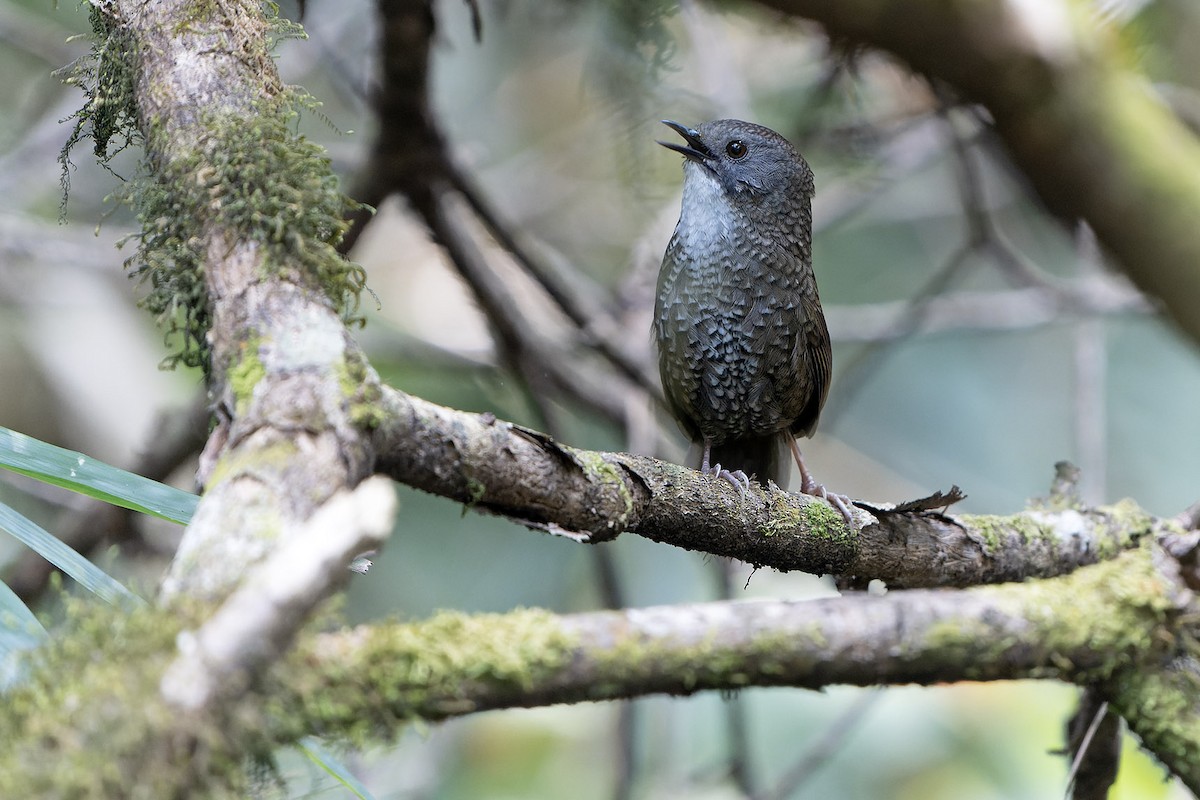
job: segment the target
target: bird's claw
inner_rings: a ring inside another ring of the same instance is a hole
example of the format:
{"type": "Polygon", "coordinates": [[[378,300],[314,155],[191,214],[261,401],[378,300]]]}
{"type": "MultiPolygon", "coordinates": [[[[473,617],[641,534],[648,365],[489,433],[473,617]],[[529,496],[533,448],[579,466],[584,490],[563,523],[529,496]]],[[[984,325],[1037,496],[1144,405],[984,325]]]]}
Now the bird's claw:
{"type": "Polygon", "coordinates": [[[810,479],[804,482],[801,488],[801,492],[808,495],[818,497],[827,501],[843,516],[848,525],[853,523],[853,517],[850,507],[852,501],[848,496],[828,491],[826,487],[810,479]]]}
{"type": "Polygon", "coordinates": [[[740,496],[744,499],[749,491],[750,487],[750,479],[742,470],[730,471],[723,468],[719,463],[710,467],[707,471],[707,473],[724,480],[733,485],[738,491],[740,496]]]}

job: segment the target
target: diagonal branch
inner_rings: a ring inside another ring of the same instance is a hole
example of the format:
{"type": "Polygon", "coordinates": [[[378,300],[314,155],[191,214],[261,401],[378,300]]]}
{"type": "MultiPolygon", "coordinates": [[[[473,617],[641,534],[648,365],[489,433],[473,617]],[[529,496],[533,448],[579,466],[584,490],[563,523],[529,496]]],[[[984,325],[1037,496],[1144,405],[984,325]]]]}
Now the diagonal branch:
{"type": "MultiPolygon", "coordinates": [[[[549,421],[548,388],[593,408],[617,423],[626,422],[633,388],[653,398],[659,393],[653,372],[622,344],[625,334],[600,303],[592,301],[543,263],[505,225],[465,171],[455,163],[428,96],[428,73],[435,22],[430,5],[424,0],[378,3],[382,25],[382,78],[375,105],[384,132],[374,143],[369,164],[354,194],[373,206],[392,193],[402,194],[424,222],[485,311],[502,356],[530,388],[530,398],[549,421]],[[483,226],[555,305],[569,323],[566,339],[583,338],[616,372],[600,381],[581,368],[574,351],[535,332],[527,322],[527,304],[512,290],[474,242],[473,221],[483,226]],[[456,199],[466,201],[462,210],[451,207],[456,199]]],[[[360,213],[347,239],[351,242],[368,220],[360,213]]]]}
{"type": "Polygon", "coordinates": [[[1200,318],[1193,299],[1200,296],[1200,235],[1194,221],[1200,217],[1200,145],[1143,76],[1129,71],[1092,14],[1040,13],[1040,6],[996,0],[760,0],[761,4],[822,23],[831,34],[888,49],[920,72],[945,81],[987,108],[1012,158],[1047,205],[1067,221],[1084,218],[1138,286],[1163,302],[1175,321],[1195,339],[1200,337],[1200,318]]]}

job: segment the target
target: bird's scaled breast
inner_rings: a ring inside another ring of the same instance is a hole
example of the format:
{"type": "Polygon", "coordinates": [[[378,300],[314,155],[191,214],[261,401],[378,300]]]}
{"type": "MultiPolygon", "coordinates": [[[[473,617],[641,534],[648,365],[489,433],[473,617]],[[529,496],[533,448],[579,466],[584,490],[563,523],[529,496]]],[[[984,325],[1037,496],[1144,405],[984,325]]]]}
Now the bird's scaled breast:
{"type": "Polygon", "coordinates": [[[759,273],[759,265],[725,257],[712,260],[687,258],[672,262],[677,253],[671,248],[664,269],[675,274],[670,289],[661,294],[656,324],[664,389],[686,427],[695,429],[716,442],[749,435],[759,436],[785,429],[798,412],[801,399],[795,392],[794,349],[796,345],[793,304],[786,293],[751,273],[759,273]]]}

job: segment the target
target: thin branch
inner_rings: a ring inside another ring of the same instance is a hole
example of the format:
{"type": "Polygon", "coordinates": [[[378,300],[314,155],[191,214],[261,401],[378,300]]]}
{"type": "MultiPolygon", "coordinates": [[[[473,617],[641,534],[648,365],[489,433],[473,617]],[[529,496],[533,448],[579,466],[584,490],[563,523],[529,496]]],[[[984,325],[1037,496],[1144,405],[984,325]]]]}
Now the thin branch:
{"type": "MultiPolygon", "coordinates": [[[[451,262],[473,291],[497,335],[497,346],[505,360],[530,388],[530,398],[544,419],[550,420],[554,412],[546,400],[553,389],[595,409],[617,423],[624,422],[630,383],[657,397],[657,383],[647,365],[639,362],[621,343],[622,331],[600,306],[588,300],[535,257],[502,222],[470,178],[453,160],[428,98],[428,69],[435,24],[429,8],[421,3],[379,3],[383,35],[383,79],[376,106],[386,134],[378,138],[356,195],[374,205],[393,193],[404,194],[450,256],[451,262]],[[512,292],[474,243],[470,222],[447,205],[452,195],[462,198],[475,217],[595,348],[624,378],[595,380],[584,373],[564,347],[553,347],[531,331],[525,320],[531,315],[519,294],[512,292]]],[[[346,241],[350,245],[368,219],[360,216],[346,241]]]]}
{"type": "MultiPolygon", "coordinates": [[[[753,748],[750,739],[750,710],[742,693],[736,692],[723,699],[724,722],[728,753],[728,774],[733,784],[744,797],[751,798],[756,794],[756,780],[753,765],[753,748]]],[[[717,577],[718,587],[717,598],[722,601],[728,601],[733,598],[736,584],[735,575],[739,562],[723,558],[713,560],[711,566],[717,577]]]]}
{"type": "MultiPolygon", "coordinates": [[[[489,264],[465,227],[466,223],[457,212],[454,195],[436,186],[425,215],[426,222],[477,299],[495,333],[501,356],[513,366],[531,388],[531,397],[536,401],[548,397],[544,384],[549,382],[559,391],[599,411],[614,422],[621,423],[625,418],[627,384],[605,380],[592,371],[580,368],[579,361],[532,329],[517,297],[511,288],[489,264]]],[[[548,419],[552,412],[543,404],[542,415],[548,419]]]]}
{"type": "Polygon", "coordinates": [[[826,316],[833,339],[838,342],[886,342],[912,335],[975,330],[1024,330],[1061,323],[1068,315],[1095,316],[1153,313],[1154,307],[1145,297],[1123,280],[1104,276],[1091,276],[1066,282],[1056,288],[1034,287],[993,291],[963,291],[943,294],[925,301],[922,318],[915,322],[907,316],[911,301],[897,301],[852,305],[831,305],[826,307],[826,316]]]}
{"type": "Polygon", "coordinates": [[[535,257],[500,218],[468,175],[444,153],[446,160],[444,167],[450,180],[494,238],[536,282],[585,336],[592,346],[632,382],[652,397],[659,398],[661,393],[650,366],[630,353],[624,343],[628,336],[626,330],[617,324],[608,311],[591,297],[601,290],[591,282],[583,292],[573,286],[582,279],[582,273],[574,273],[569,279],[535,257]]]}
{"type": "Polygon", "coordinates": [[[881,688],[860,693],[849,707],[836,718],[822,734],[816,745],[803,754],[784,774],[770,791],[762,792],[754,800],[785,800],[796,795],[805,783],[812,777],[840,751],[844,742],[857,725],[863,721],[869,712],[883,696],[881,688]]]}
{"type": "Polygon", "coordinates": [[[1066,753],[1072,757],[1067,779],[1068,797],[1072,800],[1105,800],[1117,776],[1120,759],[1122,726],[1120,718],[1109,709],[1109,703],[1091,686],[1083,691],[1078,709],[1068,724],[1068,747],[1066,753]]]}
{"type": "MultiPolygon", "coordinates": [[[[1106,333],[1102,321],[1091,315],[1082,315],[1073,325],[1073,392],[1075,452],[1082,469],[1080,496],[1088,503],[1100,502],[1105,498],[1108,472],[1108,432],[1107,393],[1108,353],[1106,333]]],[[[1081,271],[1084,275],[1098,275],[1101,257],[1094,236],[1085,224],[1079,224],[1076,233],[1076,245],[1081,271]]]]}

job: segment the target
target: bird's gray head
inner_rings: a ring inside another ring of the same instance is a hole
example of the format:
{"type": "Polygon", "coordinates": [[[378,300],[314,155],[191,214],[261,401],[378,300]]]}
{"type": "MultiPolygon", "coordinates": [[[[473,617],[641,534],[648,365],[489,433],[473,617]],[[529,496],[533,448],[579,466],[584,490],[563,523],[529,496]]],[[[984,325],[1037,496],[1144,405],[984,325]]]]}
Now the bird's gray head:
{"type": "Polygon", "coordinates": [[[813,191],[813,176],[807,162],[784,137],[764,126],[733,119],[722,119],[705,123],[694,129],[669,120],[662,121],[682,136],[687,144],[658,141],[661,145],[681,153],[693,164],[713,177],[728,196],[748,195],[760,197],[774,195],[776,200],[798,200],[811,198],[813,191]]]}

